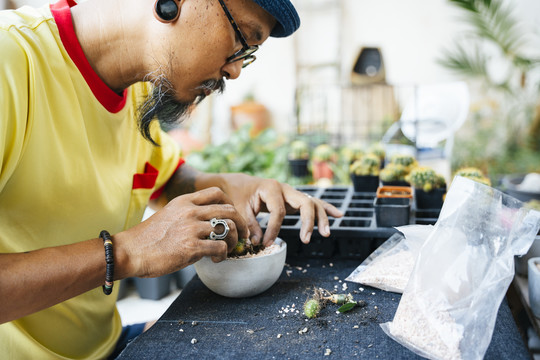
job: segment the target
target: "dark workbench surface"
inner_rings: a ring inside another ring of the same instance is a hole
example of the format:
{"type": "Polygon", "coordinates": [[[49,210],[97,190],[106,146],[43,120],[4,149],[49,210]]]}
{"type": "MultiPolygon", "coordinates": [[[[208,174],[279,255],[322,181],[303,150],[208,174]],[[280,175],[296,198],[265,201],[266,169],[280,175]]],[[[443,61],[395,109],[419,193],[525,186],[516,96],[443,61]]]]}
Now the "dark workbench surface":
{"type": "MultiPolygon", "coordinates": [[[[154,326],[131,343],[121,355],[119,359],[176,359],[180,358],[201,359],[345,359],[351,358],[374,359],[422,359],[387,336],[378,324],[392,320],[401,296],[346,281],[347,289],[343,290],[343,280],[359,265],[359,261],[322,259],[288,258],[286,267],[277,283],[264,293],[249,299],[231,299],[214,294],[195,276],[154,326]],[[306,320],[302,310],[303,304],[312,293],[315,286],[331,290],[336,286],[339,293],[353,293],[355,300],[366,300],[366,308],[356,308],[350,312],[342,314],[336,313],[338,305],[328,304],[316,319],[306,320]],[[282,309],[292,309],[293,304],[298,313],[282,309]],[[328,348],[332,353],[328,356],[324,355],[328,348]]],[[[531,359],[505,300],[500,307],[491,343],[486,354],[485,359],[531,359]]]]}

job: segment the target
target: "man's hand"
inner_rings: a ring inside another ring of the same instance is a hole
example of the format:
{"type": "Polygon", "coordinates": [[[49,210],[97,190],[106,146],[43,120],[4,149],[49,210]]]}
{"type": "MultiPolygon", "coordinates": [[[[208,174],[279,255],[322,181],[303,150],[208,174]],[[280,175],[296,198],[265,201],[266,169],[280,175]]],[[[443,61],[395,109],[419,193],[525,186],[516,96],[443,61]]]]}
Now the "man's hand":
{"type": "Polygon", "coordinates": [[[249,231],[243,216],[236,210],[230,198],[220,189],[214,187],[186,195],[178,196],[172,200],[162,209],[157,212],[145,221],[124,232],[114,235],[114,243],[126,253],[127,263],[125,269],[129,276],[146,277],[155,277],[170,273],[194,263],[204,256],[211,256],[215,263],[224,260],[237,243],[238,238],[249,238],[249,231]],[[230,230],[224,240],[208,240],[212,231],[218,234],[223,233],[223,225],[218,225],[214,229],[209,221],[213,218],[226,220],[230,230]]]}
{"type": "Polygon", "coordinates": [[[303,243],[309,243],[314,227],[316,218],[319,232],[323,237],[328,237],[330,233],[328,216],[339,217],[344,216],[336,207],[322,200],[311,197],[295,189],[289,185],[281,183],[275,180],[264,179],[241,174],[221,174],[223,181],[222,188],[232,201],[240,214],[246,219],[251,235],[251,240],[255,245],[261,242],[265,245],[270,245],[278,235],[283,220],[285,215],[300,211],[301,223],[300,237],[303,243]],[[259,224],[256,217],[260,211],[269,212],[270,216],[264,238],[259,224]]]}

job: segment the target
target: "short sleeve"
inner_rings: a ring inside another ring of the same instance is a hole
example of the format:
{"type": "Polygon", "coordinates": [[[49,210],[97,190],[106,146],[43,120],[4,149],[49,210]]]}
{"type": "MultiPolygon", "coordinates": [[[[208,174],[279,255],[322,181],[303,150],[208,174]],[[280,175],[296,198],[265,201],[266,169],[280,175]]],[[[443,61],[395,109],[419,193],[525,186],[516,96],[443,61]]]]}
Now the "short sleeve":
{"type": "Polygon", "coordinates": [[[28,125],[29,83],[29,71],[27,55],[20,44],[16,40],[8,31],[2,29],[0,32],[0,56],[0,192],[4,188],[6,183],[15,169],[19,160],[24,147],[24,142],[28,125]]]}
{"type": "Polygon", "coordinates": [[[158,121],[154,121],[151,130],[153,139],[161,146],[154,146],[152,156],[150,163],[160,171],[154,188],[159,192],[172,176],[177,168],[183,164],[183,160],[181,157],[181,152],[179,146],[167,133],[160,129],[158,121]]]}

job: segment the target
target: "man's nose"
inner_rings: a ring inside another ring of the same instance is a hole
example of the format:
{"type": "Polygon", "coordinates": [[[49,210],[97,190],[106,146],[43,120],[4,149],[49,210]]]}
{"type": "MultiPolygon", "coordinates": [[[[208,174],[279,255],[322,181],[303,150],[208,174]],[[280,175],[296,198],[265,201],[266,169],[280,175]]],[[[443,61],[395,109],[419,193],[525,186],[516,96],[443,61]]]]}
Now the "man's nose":
{"type": "Polygon", "coordinates": [[[227,79],[237,79],[240,75],[242,68],[243,64],[243,60],[239,60],[234,62],[225,64],[222,69],[223,76],[227,79]]]}

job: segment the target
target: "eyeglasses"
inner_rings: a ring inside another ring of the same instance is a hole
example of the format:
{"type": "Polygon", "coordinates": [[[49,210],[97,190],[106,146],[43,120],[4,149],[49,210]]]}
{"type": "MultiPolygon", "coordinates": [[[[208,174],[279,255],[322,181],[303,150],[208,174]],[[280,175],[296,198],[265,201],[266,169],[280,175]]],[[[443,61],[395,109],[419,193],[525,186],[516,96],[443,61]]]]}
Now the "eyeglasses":
{"type": "Polygon", "coordinates": [[[233,18],[230,12],[226,6],[223,0],[218,0],[222,7],[225,13],[242,45],[242,48],[236,52],[231,56],[227,58],[227,63],[231,63],[242,60],[243,62],[242,68],[244,68],[256,60],[256,57],[252,54],[257,51],[259,47],[258,45],[248,45],[246,40],[241,31],[238,25],[233,18]]]}

